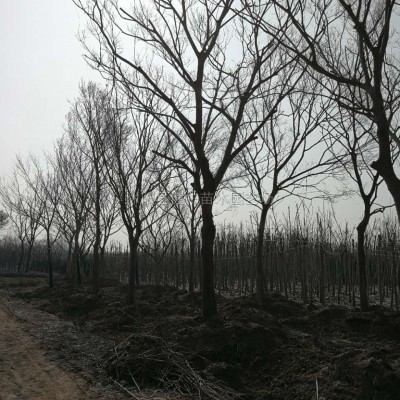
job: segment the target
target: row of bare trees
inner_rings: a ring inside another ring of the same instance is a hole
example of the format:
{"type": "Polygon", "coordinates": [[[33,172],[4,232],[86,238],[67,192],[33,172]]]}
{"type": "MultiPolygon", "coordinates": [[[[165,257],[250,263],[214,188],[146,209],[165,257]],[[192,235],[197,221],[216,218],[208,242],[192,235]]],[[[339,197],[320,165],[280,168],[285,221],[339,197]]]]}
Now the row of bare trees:
{"type": "MultiPolygon", "coordinates": [[[[346,303],[356,307],[360,307],[359,274],[357,266],[358,251],[354,227],[339,225],[332,211],[321,212],[301,207],[289,213],[279,214],[280,220],[269,219],[265,232],[263,258],[264,291],[269,292],[276,292],[288,297],[300,300],[306,305],[318,301],[322,304],[334,302],[339,304],[346,303]]],[[[255,294],[257,274],[256,269],[257,225],[226,223],[217,223],[217,232],[214,249],[216,267],[215,280],[215,290],[225,295],[255,294]]],[[[369,226],[365,237],[366,279],[368,298],[375,304],[379,298],[379,305],[390,305],[392,309],[399,309],[400,255],[399,228],[393,215],[390,217],[378,218],[369,226]]],[[[191,269],[190,244],[178,226],[167,240],[153,247],[151,254],[143,249],[139,252],[140,280],[141,284],[158,285],[168,285],[178,288],[188,288],[191,278],[190,273],[191,269]]],[[[106,269],[105,273],[111,279],[126,280],[128,268],[129,250],[114,242],[107,248],[105,259],[106,269]]],[[[195,244],[194,271],[194,284],[197,290],[201,290],[200,246],[198,240],[195,244]]]]}
{"type": "MultiPolygon", "coordinates": [[[[61,234],[69,248],[69,273],[75,285],[80,279],[79,260],[91,250],[94,256],[93,274],[95,293],[100,289],[100,268],[105,247],[111,234],[123,226],[128,238],[130,261],[128,303],[135,304],[135,285],[138,280],[138,248],[144,249],[151,257],[160,257],[159,247],[168,248],[169,234],[178,226],[184,231],[190,244],[190,258],[194,260],[195,240],[201,222],[202,290],[204,320],[210,319],[217,313],[214,290],[215,202],[220,191],[228,188],[258,208],[256,260],[258,301],[262,301],[265,288],[265,227],[270,209],[290,195],[304,199],[333,198],[351,190],[360,196],[364,205],[363,216],[358,226],[358,267],[362,309],[368,306],[365,272],[365,232],[372,215],[385,209],[376,204],[379,185],[385,181],[400,216],[400,183],[395,170],[398,141],[398,55],[394,46],[396,35],[390,28],[396,7],[395,1],[294,0],[274,1],[195,0],[178,2],[170,0],[135,1],[130,9],[121,7],[118,0],[72,0],[88,19],[88,34],[82,33],[87,62],[100,72],[108,84],[103,88],[92,83],[81,84],[79,98],[73,102],[64,133],[43,168],[38,161],[30,161],[30,168],[19,160],[13,184],[2,190],[2,199],[12,219],[22,215],[28,221],[48,221],[37,223],[47,232],[50,261],[51,241],[61,234]],[[33,205],[37,196],[38,206],[33,213],[24,204],[33,205]],[[348,191],[336,179],[347,182],[348,191]],[[23,176],[22,193],[18,182],[23,176]],[[52,224],[58,227],[50,234],[52,224]]],[[[33,237],[24,226],[22,242],[31,243],[33,237]]],[[[188,287],[193,292],[193,278],[188,287]]]]}

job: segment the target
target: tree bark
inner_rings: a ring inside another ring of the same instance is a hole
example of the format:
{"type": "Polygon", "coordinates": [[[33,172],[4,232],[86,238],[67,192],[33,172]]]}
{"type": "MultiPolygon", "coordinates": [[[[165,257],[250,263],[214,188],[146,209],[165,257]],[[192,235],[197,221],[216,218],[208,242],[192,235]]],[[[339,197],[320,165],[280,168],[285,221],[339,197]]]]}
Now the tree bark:
{"type": "Polygon", "coordinates": [[[25,244],[23,240],[21,238],[20,240],[21,244],[20,249],[20,254],[17,266],[18,270],[18,274],[19,273],[23,272],[23,264],[25,256],[25,244]]]}
{"type": "Polygon", "coordinates": [[[71,264],[71,273],[72,287],[75,288],[79,285],[80,276],[79,265],[79,234],[75,234],[74,242],[74,246],[72,255],[71,264]]]}
{"type": "Polygon", "coordinates": [[[216,302],[214,288],[214,266],[213,249],[216,232],[216,228],[214,223],[212,211],[212,204],[204,204],[204,200],[200,196],[200,201],[202,201],[202,214],[203,222],[201,230],[202,242],[201,252],[202,260],[202,302],[203,320],[207,321],[217,315],[216,302]]]}
{"type": "Polygon", "coordinates": [[[53,288],[53,271],[52,258],[51,249],[50,230],[48,229],[46,229],[46,235],[47,251],[48,265],[49,283],[49,287],[52,288],[53,288]]]}
{"type": "Polygon", "coordinates": [[[373,162],[370,166],[376,170],[386,183],[387,187],[393,198],[395,205],[399,222],[400,220],[400,180],[396,175],[393,164],[391,149],[391,144],[390,135],[391,127],[386,115],[385,105],[380,88],[381,80],[381,66],[380,69],[377,65],[375,73],[375,86],[376,86],[373,97],[373,112],[376,119],[377,129],[377,133],[379,148],[379,155],[378,160],[373,162]]]}
{"type": "Polygon", "coordinates": [[[94,247],[94,257],[93,280],[93,290],[94,294],[98,294],[100,290],[100,269],[101,261],[100,252],[101,238],[100,215],[100,179],[97,162],[95,166],[96,170],[96,190],[95,209],[96,227],[94,247]]]}
{"type": "Polygon", "coordinates": [[[258,303],[262,304],[265,291],[265,284],[263,264],[264,258],[264,235],[265,231],[266,219],[268,211],[268,205],[263,204],[260,217],[257,236],[256,261],[256,298],[258,303]]]}
{"type": "Polygon", "coordinates": [[[130,252],[129,261],[129,270],[128,285],[128,289],[127,304],[135,307],[137,306],[136,301],[136,290],[137,268],[137,254],[139,242],[139,237],[132,232],[128,232],[128,236],[130,252]]]}
{"type": "Polygon", "coordinates": [[[30,271],[32,255],[33,247],[33,243],[28,242],[28,249],[27,253],[26,262],[24,268],[24,272],[27,273],[30,271]]]}
{"type": "Polygon", "coordinates": [[[72,263],[72,240],[68,242],[68,249],[67,262],[66,273],[67,279],[73,278],[72,277],[72,268],[73,270],[72,263]]]}
{"type": "Polygon", "coordinates": [[[192,297],[194,293],[194,272],[195,252],[195,245],[194,240],[196,239],[192,236],[189,240],[190,251],[189,270],[189,293],[192,297]]]}
{"type": "Polygon", "coordinates": [[[383,162],[382,157],[378,161],[374,162],[371,166],[376,169],[379,174],[385,182],[388,189],[391,194],[394,201],[399,222],[400,222],[400,179],[398,179],[396,175],[392,164],[387,162],[383,162]]]}
{"type": "Polygon", "coordinates": [[[320,271],[319,280],[319,300],[322,305],[325,305],[325,265],[324,252],[322,242],[322,235],[321,235],[319,247],[320,258],[319,263],[320,261],[319,273],[320,271]]]}
{"type": "Polygon", "coordinates": [[[100,249],[100,276],[102,271],[104,274],[105,267],[105,246],[101,246],[100,249]]]}
{"type": "Polygon", "coordinates": [[[366,209],[364,213],[364,217],[357,227],[357,233],[358,241],[357,246],[358,264],[359,274],[360,296],[360,305],[361,311],[366,311],[368,308],[368,296],[366,274],[366,267],[365,244],[365,235],[366,229],[368,225],[370,217],[370,210],[366,209]]]}

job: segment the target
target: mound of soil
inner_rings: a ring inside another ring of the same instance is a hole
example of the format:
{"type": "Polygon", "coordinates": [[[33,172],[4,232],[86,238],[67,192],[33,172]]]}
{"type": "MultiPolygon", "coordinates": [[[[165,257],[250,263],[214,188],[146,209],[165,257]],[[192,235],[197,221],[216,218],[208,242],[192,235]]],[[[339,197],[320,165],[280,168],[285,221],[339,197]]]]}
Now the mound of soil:
{"type": "Polygon", "coordinates": [[[101,368],[135,392],[150,387],[171,390],[193,398],[234,399],[310,399],[315,398],[324,399],[398,399],[400,391],[400,314],[388,310],[374,309],[363,313],[340,306],[306,308],[277,294],[265,296],[263,305],[258,305],[253,296],[228,299],[218,294],[217,299],[219,317],[204,324],[201,317],[201,295],[197,293],[193,296],[171,287],[137,287],[137,310],[125,305],[126,287],[119,285],[103,287],[99,296],[93,296],[89,285],[74,291],[61,281],[57,281],[53,290],[42,287],[13,286],[14,295],[22,298],[33,306],[69,321],[89,334],[95,334],[117,344],[105,350],[101,357],[101,368]]]}

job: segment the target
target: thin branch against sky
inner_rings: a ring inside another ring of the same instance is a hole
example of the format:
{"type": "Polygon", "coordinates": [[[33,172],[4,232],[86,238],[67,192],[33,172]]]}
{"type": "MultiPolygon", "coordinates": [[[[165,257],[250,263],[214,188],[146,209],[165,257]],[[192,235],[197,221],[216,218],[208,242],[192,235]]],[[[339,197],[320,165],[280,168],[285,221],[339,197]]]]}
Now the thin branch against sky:
{"type": "MultiPolygon", "coordinates": [[[[78,94],[78,86],[81,79],[102,80],[97,71],[91,71],[82,56],[84,50],[76,37],[79,31],[85,28],[86,23],[72,1],[57,2],[50,0],[39,0],[23,3],[2,1],[0,5],[0,53],[3,61],[0,65],[0,136],[2,145],[0,147],[0,177],[10,174],[17,153],[24,157],[29,151],[40,157],[42,149],[51,149],[55,140],[61,136],[66,115],[70,106],[68,100],[73,100],[78,94]]],[[[338,212],[345,219],[351,218],[359,207],[352,205],[339,205],[338,212]]],[[[248,219],[249,210],[240,205],[235,211],[240,219],[248,219]]],[[[222,220],[227,217],[221,215],[222,220]]]]}

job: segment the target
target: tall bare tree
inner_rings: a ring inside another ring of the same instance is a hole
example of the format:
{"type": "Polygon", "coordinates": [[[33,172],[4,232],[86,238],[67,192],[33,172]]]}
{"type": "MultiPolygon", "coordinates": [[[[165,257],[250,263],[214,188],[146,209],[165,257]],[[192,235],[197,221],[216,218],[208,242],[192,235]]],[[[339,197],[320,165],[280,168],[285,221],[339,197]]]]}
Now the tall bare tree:
{"type": "Polygon", "coordinates": [[[17,233],[21,246],[19,266],[19,270],[26,272],[30,270],[32,254],[36,240],[40,232],[40,221],[44,210],[44,206],[37,192],[27,182],[24,175],[16,164],[13,173],[9,180],[5,184],[0,187],[0,196],[3,204],[6,208],[10,219],[17,233]],[[25,253],[25,245],[27,246],[25,253]]]}
{"type": "MultiPolygon", "coordinates": [[[[191,165],[167,151],[157,154],[189,172],[192,176],[193,186],[201,203],[202,223],[203,317],[206,321],[217,313],[214,289],[214,269],[213,248],[216,231],[213,216],[213,200],[218,189],[235,157],[250,143],[256,139],[258,133],[275,112],[277,106],[291,89],[294,82],[293,75],[298,72],[292,57],[278,53],[276,43],[259,30],[259,24],[249,23],[234,6],[234,0],[190,1],[176,2],[172,0],[135,1],[130,9],[120,7],[118,0],[73,0],[89,19],[89,29],[97,42],[97,49],[92,49],[88,42],[84,43],[89,63],[111,79],[119,82],[131,98],[133,107],[152,115],[182,149],[190,160],[191,165]],[[246,110],[261,96],[269,99],[262,120],[252,121],[247,118],[246,110]],[[130,41],[135,50],[132,55],[123,45],[130,41]],[[251,126],[247,136],[239,135],[244,126],[251,126]]],[[[268,12],[268,8],[260,10],[263,14],[268,12]]]]}
{"type": "Polygon", "coordinates": [[[156,286],[162,283],[161,278],[164,274],[163,271],[164,261],[168,251],[171,247],[173,243],[173,239],[176,235],[176,227],[178,220],[173,213],[167,212],[172,208],[167,205],[168,209],[166,213],[161,206],[156,212],[163,214],[155,218],[153,223],[149,225],[141,240],[140,246],[144,253],[148,255],[154,262],[156,269],[154,272],[155,282],[156,286]]]}
{"type": "Polygon", "coordinates": [[[197,195],[190,184],[191,180],[191,175],[185,170],[177,168],[168,186],[163,186],[163,194],[165,197],[167,205],[175,216],[183,230],[187,238],[189,245],[189,262],[188,287],[190,296],[194,294],[194,273],[195,261],[196,243],[201,222],[200,205],[197,195]]]}
{"type": "Polygon", "coordinates": [[[111,192],[107,190],[107,184],[104,164],[103,149],[104,138],[112,127],[112,120],[110,117],[110,97],[108,93],[97,84],[92,82],[84,83],[82,82],[79,87],[79,97],[73,104],[71,112],[77,122],[78,134],[82,136],[81,147],[80,151],[84,154],[88,161],[92,166],[94,177],[94,187],[90,192],[94,209],[89,211],[94,222],[95,226],[93,252],[94,259],[93,270],[93,287],[94,293],[98,293],[100,289],[100,271],[104,249],[113,230],[113,224],[117,216],[115,210],[108,208],[105,201],[106,196],[112,202],[110,197],[111,192]]]}
{"type": "Polygon", "coordinates": [[[400,146],[399,129],[400,83],[400,57],[398,43],[400,33],[395,24],[394,19],[399,10],[400,3],[395,0],[356,0],[352,1],[342,0],[274,0],[276,18],[260,21],[262,29],[274,35],[284,49],[290,54],[297,56],[302,63],[315,71],[320,75],[329,79],[325,87],[326,92],[336,100],[339,106],[369,119],[374,128],[370,130],[370,136],[377,141],[378,149],[377,159],[370,164],[384,180],[394,200],[398,216],[400,221],[400,180],[395,170],[392,158],[391,145],[392,140],[400,146]],[[283,31],[282,26],[291,26],[283,31]]]}
{"type": "Polygon", "coordinates": [[[81,274],[80,261],[82,254],[86,253],[88,248],[93,242],[93,237],[90,225],[94,221],[89,217],[92,206],[91,201],[92,199],[91,194],[94,183],[94,173],[92,165],[81,150],[83,146],[82,139],[78,134],[79,130],[78,122],[73,114],[69,112],[65,132],[61,139],[58,140],[55,146],[55,154],[52,160],[57,176],[58,184],[62,186],[62,194],[59,198],[56,205],[58,227],[62,232],[69,246],[69,254],[68,271],[73,285],[81,284],[81,274]]]}
{"type": "Polygon", "coordinates": [[[127,301],[130,305],[136,306],[135,288],[138,275],[138,252],[140,240],[143,232],[151,226],[158,217],[156,217],[160,202],[159,189],[164,169],[157,169],[156,156],[151,150],[160,148],[162,144],[162,139],[158,133],[155,120],[146,114],[140,114],[128,108],[122,106],[122,100],[116,100],[116,105],[112,114],[112,127],[102,143],[103,149],[103,159],[107,174],[109,184],[118,202],[121,216],[128,238],[130,252],[129,271],[129,285],[127,301]]]}
{"type": "MultiPolygon", "coordinates": [[[[361,219],[357,226],[357,254],[359,278],[360,296],[360,307],[362,311],[368,310],[367,268],[366,261],[365,238],[367,229],[372,216],[385,210],[386,206],[378,205],[377,203],[379,187],[383,181],[378,172],[370,166],[378,150],[375,141],[371,136],[371,132],[374,128],[374,123],[364,116],[360,115],[349,110],[339,108],[335,114],[331,114],[328,120],[329,135],[325,135],[330,141],[329,143],[335,156],[339,145],[347,153],[345,158],[338,159],[338,163],[342,166],[351,180],[357,187],[357,195],[361,198],[363,206],[363,211],[361,219]]],[[[394,154],[393,161],[396,158],[394,154]]]]}
{"type": "MultiPolygon", "coordinates": [[[[326,109],[330,107],[329,102],[322,99],[318,96],[318,86],[309,79],[303,79],[294,92],[289,95],[275,116],[260,132],[260,141],[255,141],[238,156],[237,162],[242,170],[239,175],[249,191],[237,193],[260,210],[258,221],[256,259],[256,293],[258,302],[262,303],[265,291],[264,266],[264,244],[265,228],[269,211],[272,207],[288,197],[296,196],[306,199],[312,199],[318,197],[326,197],[321,182],[329,177],[334,177],[336,167],[340,158],[339,154],[332,156],[324,139],[324,131],[320,128],[327,116],[326,109]]],[[[253,119],[261,119],[265,106],[261,100],[259,109],[253,109],[253,119]]]]}
{"type": "Polygon", "coordinates": [[[44,229],[46,236],[46,242],[49,280],[49,286],[53,288],[53,275],[52,248],[58,237],[58,231],[54,229],[54,222],[56,214],[56,209],[61,192],[60,186],[59,186],[55,175],[49,162],[43,167],[38,159],[31,156],[25,161],[18,156],[16,167],[28,188],[35,193],[40,204],[41,212],[38,216],[39,217],[38,224],[44,229]]]}

